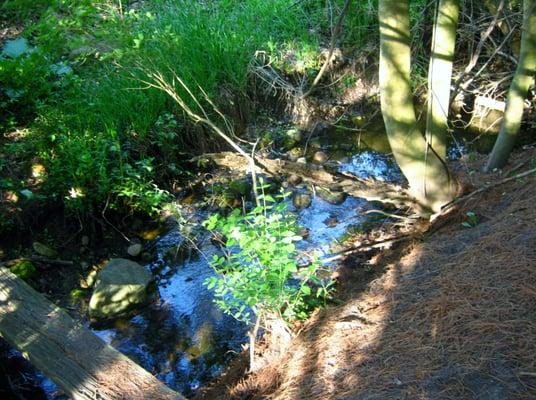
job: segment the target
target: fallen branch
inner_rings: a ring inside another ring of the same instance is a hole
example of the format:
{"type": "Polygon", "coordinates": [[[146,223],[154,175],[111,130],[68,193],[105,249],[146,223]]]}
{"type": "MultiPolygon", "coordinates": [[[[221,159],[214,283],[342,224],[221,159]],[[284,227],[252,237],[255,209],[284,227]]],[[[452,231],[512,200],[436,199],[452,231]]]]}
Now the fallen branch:
{"type": "Polygon", "coordinates": [[[417,235],[411,233],[409,234],[401,235],[399,236],[361,244],[357,246],[351,247],[342,251],[335,253],[330,257],[321,259],[322,263],[328,263],[339,260],[353,254],[359,253],[364,251],[368,251],[373,249],[378,248],[384,247],[389,244],[393,244],[413,238],[417,235]]]}
{"type": "MultiPolygon", "coordinates": [[[[305,182],[336,192],[342,192],[355,197],[363,198],[369,201],[376,201],[395,205],[398,208],[413,208],[417,204],[414,199],[405,189],[398,185],[372,179],[362,179],[351,175],[338,172],[330,171],[320,165],[300,163],[279,159],[269,159],[256,156],[256,162],[263,167],[265,173],[278,179],[282,176],[293,175],[299,176],[305,182]]],[[[219,166],[245,173],[250,170],[238,154],[230,152],[223,152],[219,153],[206,154],[195,158],[191,161],[211,160],[219,166]]]]}
{"type": "Polygon", "coordinates": [[[41,256],[35,256],[35,255],[28,258],[18,258],[2,262],[0,262],[0,267],[9,267],[13,266],[18,263],[25,261],[27,261],[45,264],[52,265],[66,266],[70,266],[74,265],[74,261],[52,259],[41,256]]]}
{"type": "Polygon", "coordinates": [[[478,194],[511,181],[522,178],[531,174],[536,173],[536,167],[531,169],[523,172],[490,184],[485,185],[478,189],[464,196],[456,198],[451,202],[444,206],[439,216],[445,213],[457,204],[465,201],[473,197],[478,194]]]}

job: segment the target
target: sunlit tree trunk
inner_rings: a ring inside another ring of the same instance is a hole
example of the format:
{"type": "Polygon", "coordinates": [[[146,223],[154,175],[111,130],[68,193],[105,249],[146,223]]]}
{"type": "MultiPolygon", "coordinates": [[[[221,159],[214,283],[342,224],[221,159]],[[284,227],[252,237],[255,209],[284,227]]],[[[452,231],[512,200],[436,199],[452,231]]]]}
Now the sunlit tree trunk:
{"type": "Polygon", "coordinates": [[[450,176],[445,163],[428,147],[424,137],[417,127],[410,82],[410,41],[409,8],[408,1],[390,0],[379,0],[380,41],[380,71],[379,75],[380,85],[381,106],[384,122],[392,151],[396,160],[409,183],[411,192],[423,208],[436,212],[440,210],[441,206],[451,201],[455,194],[455,186],[450,176]]]}
{"type": "Polygon", "coordinates": [[[446,156],[447,120],[449,109],[450,90],[452,71],[452,64],[454,53],[456,33],[456,29],[458,24],[459,8],[459,0],[440,0],[435,21],[428,78],[428,103],[426,127],[426,139],[434,151],[442,160],[446,161],[446,156]]]}
{"type": "Polygon", "coordinates": [[[506,163],[516,140],[517,135],[519,131],[523,113],[524,100],[527,94],[529,88],[533,81],[536,68],[536,0],[524,0],[523,8],[524,16],[521,40],[521,48],[516,71],[508,93],[507,102],[499,134],[487,164],[486,170],[490,170],[503,167],[506,163]]]}

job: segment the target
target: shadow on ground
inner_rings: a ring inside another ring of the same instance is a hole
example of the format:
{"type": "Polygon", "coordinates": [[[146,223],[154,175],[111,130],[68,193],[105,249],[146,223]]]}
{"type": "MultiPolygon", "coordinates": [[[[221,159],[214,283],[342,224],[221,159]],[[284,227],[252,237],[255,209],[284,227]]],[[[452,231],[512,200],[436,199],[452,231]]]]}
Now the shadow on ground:
{"type": "MultiPolygon", "coordinates": [[[[361,265],[353,265],[342,276],[346,290],[344,304],[329,308],[318,315],[296,339],[287,353],[257,373],[246,377],[226,391],[222,389],[206,398],[261,399],[363,399],[482,399],[491,400],[536,398],[536,262],[536,207],[536,179],[533,175],[501,185],[469,199],[440,226],[433,228],[421,238],[404,244],[371,260],[372,267],[382,272],[363,289],[363,281],[356,281],[361,265]],[[475,227],[465,227],[461,225],[468,210],[478,215],[475,227]]],[[[499,180],[504,177],[476,174],[470,178],[481,184],[487,180],[499,180]]]]}

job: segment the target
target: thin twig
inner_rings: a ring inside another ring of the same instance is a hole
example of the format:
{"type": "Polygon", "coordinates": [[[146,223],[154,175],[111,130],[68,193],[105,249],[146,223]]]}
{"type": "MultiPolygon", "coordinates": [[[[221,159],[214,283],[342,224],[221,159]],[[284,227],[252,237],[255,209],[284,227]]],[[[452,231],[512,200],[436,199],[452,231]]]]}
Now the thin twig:
{"type": "Polygon", "coordinates": [[[483,33],[475,51],[469,63],[461,74],[456,81],[454,85],[454,90],[452,91],[452,95],[450,103],[452,104],[459,90],[461,84],[466,75],[474,68],[483,49],[485,42],[492,32],[496,26],[499,20],[499,16],[504,6],[505,0],[501,0],[498,6],[496,15],[490,24],[485,32],[483,33]]]}
{"type": "Polygon", "coordinates": [[[455,205],[465,201],[473,197],[478,194],[500,185],[504,184],[513,180],[519,179],[532,174],[536,172],[536,168],[531,169],[515,175],[490,184],[485,185],[482,187],[472,192],[467,195],[457,198],[444,206],[440,214],[444,214],[444,213],[455,205]]]}
{"type": "Polygon", "coordinates": [[[407,234],[399,236],[392,238],[384,239],[372,242],[361,244],[358,246],[352,247],[340,252],[336,253],[328,258],[324,258],[320,260],[323,263],[328,263],[339,260],[349,255],[361,252],[364,250],[369,250],[375,248],[382,247],[388,244],[392,244],[400,242],[409,239],[414,238],[416,234],[407,234]]]}

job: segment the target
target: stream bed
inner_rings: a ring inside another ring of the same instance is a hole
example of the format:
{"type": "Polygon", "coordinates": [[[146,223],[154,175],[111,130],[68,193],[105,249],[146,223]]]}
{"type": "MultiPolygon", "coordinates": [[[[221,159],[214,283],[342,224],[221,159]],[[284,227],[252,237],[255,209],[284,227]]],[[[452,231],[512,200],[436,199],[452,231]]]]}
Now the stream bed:
{"type": "MultiPolygon", "coordinates": [[[[93,331],[100,338],[131,358],[172,388],[188,396],[220,374],[233,356],[240,352],[247,341],[247,326],[220,311],[213,302],[213,295],[202,283],[214,273],[207,261],[220,250],[213,245],[206,234],[197,241],[198,250],[192,250],[178,229],[173,228],[147,245],[154,249],[154,259],[145,266],[153,273],[157,282],[159,297],[156,302],[131,319],[117,320],[111,328],[93,331]]],[[[328,256],[333,252],[332,245],[344,236],[349,228],[365,221],[363,210],[369,205],[364,199],[348,197],[340,204],[329,203],[313,193],[310,205],[305,208],[295,208],[291,200],[287,200],[287,211],[295,214],[300,225],[308,231],[307,238],[298,243],[298,250],[306,254],[314,251],[319,257],[328,256]]],[[[373,178],[386,181],[399,182],[403,180],[403,176],[391,157],[374,149],[382,150],[382,143],[361,148],[331,149],[326,143],[321,147],[330,153],[330,159],[337,163],[339,171],[352,174],[362,178],[373,178]]],[[[23,362],[19,352],[0,346],[0,363],[11,362],[24,364],[25,380],[35,387],[35,394],[28,398],[56,400],[65,398],[52,382],[23,362]]],[[[189,206],[189,223],[198,226],[211,214],[205,209],[196,209],[195,204],[189,206]]],[[[452,155],[460,151],[460,146],[455,146],[452,155]]],[[[369,139],[362,137],[360,143],[369,139]]],[[[333,137],[327,143],[334,143],[333,137]]]]}

